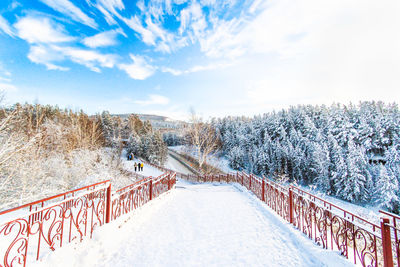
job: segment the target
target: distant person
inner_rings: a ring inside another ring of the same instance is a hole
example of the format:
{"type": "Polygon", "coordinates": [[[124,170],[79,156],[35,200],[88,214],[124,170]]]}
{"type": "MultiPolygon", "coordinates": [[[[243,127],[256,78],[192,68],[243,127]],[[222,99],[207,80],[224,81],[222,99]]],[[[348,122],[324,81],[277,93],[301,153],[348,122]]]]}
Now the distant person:
{"type": "Polygon", "coordinates": [[[135,161],[135,165],[132,166],[135,166],[135,172],[137,169],[138,165],[135,161]]]}
{"type": "Polygon", "coordinates": [[[134,160],[134,154],[132,153],[130,154],[131,160],[134,160]]]}
{"type": "Polygon", "coordinates": [[[144,167],[143,163],[140,163],[141,171],[143,171],[143,167],[144,167]]]}

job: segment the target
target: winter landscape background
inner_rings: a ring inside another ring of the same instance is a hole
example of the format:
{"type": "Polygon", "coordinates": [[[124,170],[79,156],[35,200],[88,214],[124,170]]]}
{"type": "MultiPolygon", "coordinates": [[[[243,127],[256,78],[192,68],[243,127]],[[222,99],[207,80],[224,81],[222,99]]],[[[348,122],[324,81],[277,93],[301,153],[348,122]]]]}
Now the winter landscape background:
{"type": "MultiPolygon", "coordinates": [[[[153,0],[128,1],[124,0],[2,0],[0,4],[0,212],[36,200],[109,179],[113,187],[112,196],[118,196],[117,190],[151,176],[160,176],[167,169],[201,177],[215,177],[220,174],[245,172],[286,187],[295,186],[338,205],[378,225],[383,210],[400,215],[400,18],[400,2],[396,0],[369,1],[267,0],[153,0]],[[146,163],[145,170],[139,171],[134,168],[137,163],[146,163]]],[[[205,251],[213,228],[202,229],[202,224],[218,226],[221,237],[214,240],[223,246],[237,241],[221,264],[229,265],[240,262],[257,265],[265,264],[258,255],[264,255],[263,244],[274,245],[267,240],[253,243],[257,246],[252,257],[232,260],[236,251],[245,247],[246,232],[252,238],[262,232],[251,232],[251,227],[265,227],[271,221],[280,247],[300,254],[292,257],[274,258],[280,249],[265,258],[305,266],[335,263],[335,254],[326,263],[316,254],[294,249],[300,241],[272,215],[270,207],[259,206],[253,196],[244,192],[247,186],[212,184],[194,185],[180,179],[175,188],[139,213],[164,229],[175,230],[171,218],[178,218],[183,230],[192,233],[186,244],[205,251]],[[189,220],[177,211],[182,210],[196,218],[206,217],[206,211],[234,220],[235,213],[225,212],[231,201],[237,203],[240,216],[235,223],[214,224],[213,218],[203,221],[189,220]],[[163,199],[170,206],[161,221],[150,215],[164,208],[163,199]],[[200,243],[192,224],[208,233],[200,243]],[[219,210],[201,206],[207,201],[219,203],[219,210]],[[248,229],[234,239],[223,239],[242,229],[248,229]],[[239,225],[247,220],[253,221],[249,229],[239,225]],[[191,196],[198,193],[202,202],[191,196]]],[[[193,264],[185,248],[170,247],[168,237],[159,249],[180,252],[169,262],[193,264]]],[[[111,252],[102,258],[86,259],[88,264],[97,265],[103,259],[111,259],[116,252],[111,252]]],[[[8,248],[1,238],[8,228],[7,224],[0,231],[0,254],[8,248]]],[[[88,245],[94,251],[102,251],[103,244],[101,240],[88,245]]],[[[49,256],[49,264],[69,255],[49,256]]],[[[120,264],[126,265],[133,257],[124,257],[120,264]]],[[[131,222],[126,224],[133,229],[141,226],[131,222]]],[[[148,257],[138,263],[151,265],[148,257]]],[[[0,216],[0,221],[4,222],[12,217],[0,216]]],[[[143,236],[130,232],[141,241],[143,236]]],[[[120,242],[129,242],[119,235],[120,242]]]]}

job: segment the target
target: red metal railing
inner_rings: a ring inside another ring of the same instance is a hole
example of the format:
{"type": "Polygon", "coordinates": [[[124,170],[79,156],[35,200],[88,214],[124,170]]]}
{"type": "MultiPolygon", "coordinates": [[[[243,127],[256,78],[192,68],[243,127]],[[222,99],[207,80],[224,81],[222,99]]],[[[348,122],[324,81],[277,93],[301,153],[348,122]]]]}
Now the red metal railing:
{"type": "Polygon", "coordinates": [[[314,241],[326,249],[338,250],[345,257],[352,260],[355,264],[360,263],[364,266],[378,266],[383,263],[382,253],[378,249],[382,247],[382,229],[381,227],[328,202],[295,187],[290,187],[293,197],[292,205],[293,213],[293,225],[314,241]]]}
{"type": "Polygon", "coordinates": [[[264,177],[262,178],[242,172],[234,174],[216,175],[188,175],[176,173],[181,178],[196,182],[224,182],[228,183],[237,182],[252,192],[279,215],[290,223],[319,245],[326,249],[336,250],[356,264],[364,266],[400,266],[400,217],[391,213],[381,212],[391,218],[382,220],[379,226],[336,205],[294,186],[286,187],[276,183],[264,177]]]}
{"type": "Polygon", "coordinates": [[[154,198],[158,197],[161,194],[171,189],[176,182],[176,173],[168,173],[163,174],[156,178],[151,178],[151,177],[143,179],[133,184],[123,188],[116,191],[116,193],[113,197],[111,207],[111,220],[114,220],[121,216],[130,212],[139,207],[140,207],[154,198]]]}
{"type": "Polygon", "coordinates": [[[0,255],[4,255],[1,266],[16,266],[20,265],[25,266],[28,257],[35,257],[39,259],[43,251],[50,251],[62,246],[78,238],[80,240],[89,233],[91,237],[95,228],[104,224],[106,217],[106,192],[111,185],[109,181],[105,181],[34,202],[15,208],[0,212],[0,215],[10,217],[8,221],[3,223],[0,227],[0,255]]]}
{"type": "MultiPolygon", "coordinates": [[[[264,177],[262,178],[242,172],[234,174],[214,175],[190,175],[176,172],[176,176],[193,182],[222,182],[229,183],[236,182],[242,185],[252,192],[283,218],[292,224],[319,245],[326,249],[336,250],[356,264],[364,266],[400,266],[400,216],[381,211],[382,214],[390,218],[382,218],[379,226],[336,205],[294,186],[286,187],[276,183],[264,177]]],[[[161,170],[171,172],[171,170],[146,162],[161,170]]]]}
{"type": "Polygon", "coordinates": [[[82,240],[86,235],[92,237],[93,231],[98,227],[119,217],[157,197],[161,194],[170,190],[176,182],[176,173],[166,173],[156,178],[148,177],[128,186],[118,190],[112,196],[110,181],[105,181],[34,202],[15,208],[0,212],[0,260],[2,256],[1,267],[18,266],[26,266],[29,261],[40,259],[45,253],[56,249],[74,240],[82,240]]]}

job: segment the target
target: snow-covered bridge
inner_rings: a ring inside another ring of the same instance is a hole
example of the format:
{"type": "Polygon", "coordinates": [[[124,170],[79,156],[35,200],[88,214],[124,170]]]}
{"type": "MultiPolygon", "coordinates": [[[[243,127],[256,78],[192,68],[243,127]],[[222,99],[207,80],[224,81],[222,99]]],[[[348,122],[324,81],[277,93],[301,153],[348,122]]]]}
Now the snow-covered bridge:
{"type": "MultiPolygon", "coordinates": [[[[205,184],[193,184],[179,179],[175,189],[150,202],[134,212],[97,230],[93,239],[87,239],[81,243],[69,245],[50,254],[35,264],[39,266],[348,266],[353,265],[337,252],[321,249],[294,228],[287,222],[279,217],[269,208],[243,187],[238,185],[203,183],[205,184]]],[[[175,161],[170,159],[168,164],[170,168],[179,168],[179,171],[186,171],[175,161]]]]}
{"type": "MultiPolygon", "coordinates": [[[[3,223],[0,227],[0,256],[4,257],[0,266],[199,266],[343,266],[355,264],[363,266],[399,266],[399,216],[385,213],[386,218],[381,218],[380,225],[358,216],[336,205],[294,186],[282,186],[270,180],[241,172],[217,175],[192,175],[177,159],[169,158],[166,168],[148,163],[140,173],[143,178],[125,187],[113,190],[111,181],[104,181],[20,206],[0,213],[3,223]],[[184,179],[176,182],[176,176],[184,179]]],[[[133,168],[135,161],[124,161],[126,169],[133,168]]]]}

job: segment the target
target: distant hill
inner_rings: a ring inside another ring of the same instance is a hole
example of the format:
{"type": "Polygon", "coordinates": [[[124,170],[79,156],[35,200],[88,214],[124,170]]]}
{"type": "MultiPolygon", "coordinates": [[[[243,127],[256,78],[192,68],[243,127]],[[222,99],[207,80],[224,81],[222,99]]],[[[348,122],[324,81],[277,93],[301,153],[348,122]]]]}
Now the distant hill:
{"type": "Polygon", "coordinates": [[[154,129],[163,130],[175,130],[181,128],[183,128],[187,123],[183,121],[175,120],[165,116],[156,115],[148,114],[140,114],[130,113],[126,114],[112,114],[112,116],[117,116],[122,118],[123,119],[128,118],[130,114],[137,115],[141,121],[150,121],[151,124],[154,129]]]}

